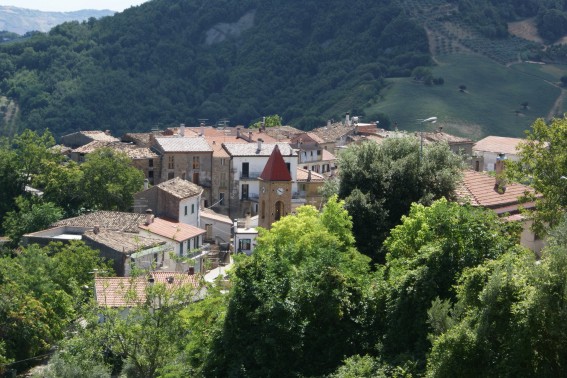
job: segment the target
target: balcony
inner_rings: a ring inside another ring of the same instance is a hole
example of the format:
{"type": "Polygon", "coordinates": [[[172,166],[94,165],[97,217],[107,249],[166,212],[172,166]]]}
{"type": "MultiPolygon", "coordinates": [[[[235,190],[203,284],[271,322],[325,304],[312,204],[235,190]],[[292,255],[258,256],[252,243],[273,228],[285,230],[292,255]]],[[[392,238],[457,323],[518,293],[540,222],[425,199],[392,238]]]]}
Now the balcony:
{"type": "Polygon", "coordinates": [[[240,180],[257,180],[258,178],[261,174],[261,172],[249,172],[247,173],[241,172],[240,176],[240,180]]]}

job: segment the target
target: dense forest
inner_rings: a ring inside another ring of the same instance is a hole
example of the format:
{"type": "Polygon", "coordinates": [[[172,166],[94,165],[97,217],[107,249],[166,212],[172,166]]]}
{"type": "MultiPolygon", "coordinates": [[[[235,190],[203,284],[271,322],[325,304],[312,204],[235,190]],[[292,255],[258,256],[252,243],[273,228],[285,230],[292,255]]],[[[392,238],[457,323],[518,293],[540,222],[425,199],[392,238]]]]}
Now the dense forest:
{"type": "Polygon", "coordinates": [[[209,2],[186,0],[155,0],[111,17],[80,23],[66,23],[54,28],[47,34],[37,34],[23,42],[0,45],[0,76],[2,92],[17,101],[21,109],[21,128],[40,129],[49,128],[55,135],[81,129],[109,129],[117,133],[185,122],[194,124],[200,117],[215,121],[224,117],[230,118],[231,124],[247,124],[265,114],[281,114],[286,122],[293,122],[301,127],[312,127],[354,108],[382,89],[384,77],[409,75],[414,67],[431,64],[425,33],[390,0],[374,1],[358,0],[345,7],[343,1],[285,1],[229,0],[209,2]]]}
{"type": "MultiPolygon", "coordinates": [[[[432,65],[426,33],[418,10],[411,1],[357,0],[346,5],[341,1],[299,1],[219,0],[208,2],[193,0],[154,0],[111,17],[62,24],[45,33],[30,33],[22,40],[0,44],[0,92],[18,104],[20,111],[15,120],[17,126],[0,130],[0,134],[13,135],[15,129],[51,130],[55,136],[81,129],[108,129],[117,134],[185,123],[194,124],[201,118],[213,124],[224,117],[230,119],[230,124],[249,124],[266,114],[280,114],[285,122],[304,129],[322,125],[329,119],[339,119],[348,111],[374,119],[386,118],[381,114],[365,114],[364,107],[379,95],[389,77],[410,76],[414,68],[432,65]]],[[[540,36],[552,42],[567,33],[566,3],[559,1],[484,1],[454,0],[455,12],[446,15],[448,20],[459,20],[491,38],[507,37],[506,22],[536,16],[540,36]]],[[[429,8],[432,12],[447,2],[433,1],[429,8]]]]}

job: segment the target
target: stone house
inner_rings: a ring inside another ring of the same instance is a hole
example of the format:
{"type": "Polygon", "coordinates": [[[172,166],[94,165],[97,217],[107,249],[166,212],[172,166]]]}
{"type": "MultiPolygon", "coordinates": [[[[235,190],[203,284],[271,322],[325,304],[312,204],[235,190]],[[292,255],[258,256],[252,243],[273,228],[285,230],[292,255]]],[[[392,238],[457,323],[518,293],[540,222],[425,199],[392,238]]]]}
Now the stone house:
{"type": "Polygon", "coordinates": [[[134,194],[134,210],[138,213],[145,213],[147,209],[151,209],[154,215],[167,218],[172,219],[178,222],[195,226],[199,226],[199,217],[203,188],[189,181],[177,177],[134,194]]]}
{"type": "Polygon", "coordinates": [[[103,131],[94,130],[92,131],[81,131],[65,135],[61,137],[60,141],[63,145],[74,149],[87,144],[93,141],[118,142],[119,140],[111,135],[109,130],[103,131]]]}
{"type": "Polygon", "coordinates": [[[203,137],[185,137],[181,135],[167,137],[152,137],[152,149],[160,155],[161,163],[161,176],[155,180],[157,184],[178,177],[184,180],[190,181],[204,188],[203,196],[207,205],[211,199],[212,160],[213,150],[203,137]]]}

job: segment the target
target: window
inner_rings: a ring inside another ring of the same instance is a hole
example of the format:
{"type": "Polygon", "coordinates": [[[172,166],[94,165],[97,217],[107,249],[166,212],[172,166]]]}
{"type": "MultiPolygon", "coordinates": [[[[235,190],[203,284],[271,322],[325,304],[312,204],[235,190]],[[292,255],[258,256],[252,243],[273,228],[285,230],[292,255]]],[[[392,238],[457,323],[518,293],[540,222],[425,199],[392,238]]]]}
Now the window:
{"type": "Polygon", "coordinates": [[[321,150],[317,150],[317,155],[320,156],[322,152],[321,150]]]}
{"type": "Polygon", "coordinates": [[[198,236],[194,238],[194,248],[199,248],[200,246],[199,240],[199,236],[198,236]]]}
{"type": "Polygon", "coordinates": [[[289,161],[288,163],[287,161],[286,166],[287,168],[290,173],[291,173],[291,169],[289,161]]]}
{"type": "Polygon", "coordinates": [[[188,213],[188,207],[186,206],[184,206],[184,215],[186,216],[188,213]]]}
{"type": "Polygon", "coordinates": [[[239,250],[242,251],[247,251],[251,250],[251,239],[240,239],[239,242],[239,250]]]}
{"type": "Polygon", "coordinates": [[[221,166],[224,166],[225,164],[225,159],[223,159],[225,158],[221,159],[221,166]]]}
{"type": "Polygon", "coordinates": [[[242,199],[248,199],[249,197],[249,184],[243,184],[242,187],[242,199]]]}
{"type": "Polygon", "coordinates": [[[225,193],[221,192],[219,194],[219,204],[220,206],[224,206],[224,203],[225,193]]]}
{"type": "Polygon", "coordinates": [[[184,242],[180,242],[179,247],[179,255],[182,256],[183,256],[183,248],[184,242]]]}
{"type": "Polygon", "coordinates": [[[168,159],[168,169],[174,169],[174,156],[169,156],[168,159]]]}
{"type": "Polygon", "coordinates": [[[198,185],[199,185],[199,172],[194,172],[193,174],[193,178],[192,182],[198,185]]]}
{"type": "Polygon", "coordinates": [[[153,171],[149,171],[148,174],[148,178],[152,179],[154,177],[154,173],[153,171]]]}
{"type": "Polygon", "coordinates": [[[249,163],[247,162],[243,162],[242,165],[242,177],[247,178],[248,178],[249,174],[249,163]]]}
{"type": "Polygon", "coordinates": [[[193,204],[191,204],[191,214],[194,214],[195,210],[195,205],[193,204]]]}
{"type": "Polygon", "coordinates": [[[174,178],[174,172],[168,172],[168,180],[170,180],[174,178]]]}
{"type": "Polygon", "coordinates": [[[221,173],[220,176],[220,187],[226,188],[227,184],[227,174],[225,173],[221,173]]]}
{"type": "Polygon", "coordinates": [[[148,164],[148,166],[151,167],[149,168],[154,167],[154,163],[153,159],[149,159],[148,164]]]}
{"type": "Polygon", "coordinates": [[[198,156],[193,156],[193,169],[200,169],[200,157],[198,156]]]}

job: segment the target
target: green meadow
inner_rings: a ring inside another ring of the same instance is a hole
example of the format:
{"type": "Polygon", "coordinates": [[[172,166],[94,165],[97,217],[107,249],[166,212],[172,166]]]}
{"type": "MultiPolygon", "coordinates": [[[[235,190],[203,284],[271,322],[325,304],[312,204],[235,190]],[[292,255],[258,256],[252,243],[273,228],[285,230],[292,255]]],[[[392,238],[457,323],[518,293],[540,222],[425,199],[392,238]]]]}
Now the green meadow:
{"type": "Polygon", "coordinates": [[[558,108],[553,108],[561,93],[560,77],[567,74],[567,67],[526,63],[519,63],[507,67],[477,55],[456,55],[437,56],[438,65],[432,68],[433,76],[444,78],[444,84],[427,86],[410,78],[389,79],[390,86],[381,92],[379,99],[365,108],[366,114],[371,115],[380,112],[386,113],[400,130],[419,130],[434,131],[439,125],[447,132],[477,140],[487,135],[523,137],[524,133],[537,118],[546,118],[554,110],[553,115],[562,115],[565,108],[562,100],[558,108]],[[438,117],[437,125],[421,124],[419,120],[434,116],[438,117]],[[466,86],[466,90],[460,91],[459,86],[466,86]],[[527,102],[527,108],[521,105],[527,102]]]}

